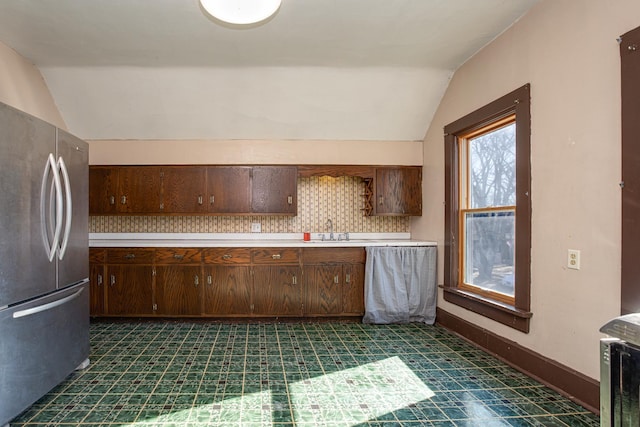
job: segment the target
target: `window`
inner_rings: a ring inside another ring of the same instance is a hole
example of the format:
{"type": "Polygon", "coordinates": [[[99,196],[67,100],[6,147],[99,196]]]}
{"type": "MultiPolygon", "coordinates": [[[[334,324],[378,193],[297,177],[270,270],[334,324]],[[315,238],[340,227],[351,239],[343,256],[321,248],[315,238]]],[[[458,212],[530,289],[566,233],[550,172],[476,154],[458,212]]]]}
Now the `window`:
{"type": "Polygon", "coordinates": [[[446,187],[445,210],[445,268],[444,299],[525,332],[529,332],[530,306],[530,232],[531,228],[530,179],[530,105],[529,84],[477,110],[445,127],[445,183],[446,187]]]}

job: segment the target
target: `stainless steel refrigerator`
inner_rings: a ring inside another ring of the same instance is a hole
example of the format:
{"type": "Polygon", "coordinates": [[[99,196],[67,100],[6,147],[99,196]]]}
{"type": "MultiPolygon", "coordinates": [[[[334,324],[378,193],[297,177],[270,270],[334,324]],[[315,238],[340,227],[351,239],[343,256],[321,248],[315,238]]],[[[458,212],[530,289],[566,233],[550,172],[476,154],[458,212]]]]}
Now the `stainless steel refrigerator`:
{"type": "Polygon", "coordinates": [[[88,212],[88,146],[85,142],[54,126],[0,102],[0,427],[6,424],[61,382],[77,368],[87,366],[89,362],[88,212]]]}

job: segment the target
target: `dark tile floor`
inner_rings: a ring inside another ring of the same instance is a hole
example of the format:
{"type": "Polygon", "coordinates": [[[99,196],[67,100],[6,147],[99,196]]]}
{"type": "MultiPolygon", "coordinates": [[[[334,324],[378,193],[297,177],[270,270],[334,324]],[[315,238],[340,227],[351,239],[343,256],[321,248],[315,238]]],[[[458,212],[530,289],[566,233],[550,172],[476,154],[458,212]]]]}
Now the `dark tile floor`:
{"type": "Polygon", "coordinates": [[[474,347],[442,328],[418,324],[377,326],[354,323],[217,323],[168,321],[164,322],[98,322],[91,325],[91,367],[74,374],[13,421],[12,426],[299,426],[598,426],[598,417],[474,347]]]}

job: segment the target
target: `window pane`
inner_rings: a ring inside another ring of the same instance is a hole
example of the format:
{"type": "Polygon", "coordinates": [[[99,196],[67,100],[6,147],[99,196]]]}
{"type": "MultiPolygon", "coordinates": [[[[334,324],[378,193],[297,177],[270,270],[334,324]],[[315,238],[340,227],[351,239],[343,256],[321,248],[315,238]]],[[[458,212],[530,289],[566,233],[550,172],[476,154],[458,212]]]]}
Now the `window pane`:
{"type": "Polygon", "coordinates": [[[515,211],[510,210],[506,211],[476,212],[465,212],[464,221],[465,244],[464,251],[464,283],[512,296],[514,296],[514,279],[515,267],[514,263],[515,247],[515,211]]]}
{"type": "Polygon", "coordinates": [[[515,157],[516,153],[515,122],[511,124],[476,137],[469,140],[469,150],[470,208],[496,207],[503,206],[512,206],[516,204],[515,190],[516,176],[515,157]]]}

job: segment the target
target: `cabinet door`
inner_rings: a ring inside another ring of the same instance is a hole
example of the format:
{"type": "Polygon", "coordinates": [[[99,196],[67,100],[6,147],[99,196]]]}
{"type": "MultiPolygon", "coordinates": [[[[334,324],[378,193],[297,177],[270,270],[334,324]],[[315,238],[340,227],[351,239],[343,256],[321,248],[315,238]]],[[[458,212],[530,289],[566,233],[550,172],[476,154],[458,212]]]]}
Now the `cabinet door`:
{"type": "Polygon", "coordinates": [[[162,182],[162,194],[161,211],[167,213],[203,213],[207,211],[206,188],[206,167],[190,166],[178,166],[174,167],[163,167],[161,172],[162,182]]]}
{"type": "Polygon", "coordinates": [[[270,214],[280,214],[297,215],[297,167],[261,166],[255,166],[252,172],[251,209],[253,213],[270,214]]]}
{"type": "Polygon", "coordinates": [[[302,316],[302,295],[300,275],[300,268],[296,266],[276,265],[261,265],[253,267],[254,277],[253,282],[253,311],[254,315],[283,316],[302,316]]]}
{"type": "Polygon", "coordinates": [[[104,264],[90,264],[90,316],[100,316],[105,314],[104,305],[105,297],[104,268],[104,264]]]}
{"type": "Polygon", "coordinates": [[[364,278],[365,264],[345,264],[343,267],[342,303],[342,312],[345,314],[355,314],[360,315],[364,314],[364,278]]]}
{"type": "Polygon", "coordinates": [[[249,266],[217,265],[213,265],[205,267],[204,302],[204,307],[203,311],[205,315],[218,315],[222,316],[231,315],[247,315],[251,314],[251,278],[249,266]]]}
{"type": "Polygon", "coordinates": [[[110,315],[149,315],[153,314],[152,287],[153,273],[152,265],[107,265],[106,269],[108,282],[107,289],[106,312],[110,315]]]}
{"type": "Polygon", "coordinates": [[[156,314],[173,316],[184,315],[199,315],[201,311],[202,277],[200,266],[178,265],[165,265],[161,266],[156,266],[156,293],[155,302],[156,314]]]}
{"type": "Polygon", "coordinates": [[[227,167],[220,166],[207,168],[207,200],[208,212],[213,213],[250,213],[251,209],[251,168],[239,166],[227,167]]]}
{"type": "Polygon", "coordinates": [[[418,216],[422,214],[422,185],[421,187],[422,176],[421,169],[417,167],[404,167],[400,168],[376,168],[376,182],[375,186],[376,192],[374,200],[374,211],[376,215],[416,215],[418,216]]]}
{"type": "Polygon", "coordinates": [[[160,213],[161,195],[161,186],[160,167],[149,166],[118,167],[118,198],[116,202],[118,205],[118,212],[123,213],[160,213]]]}
{"type": "Polygon", "coordinates": [[[332,315],[342,313],[342,291],[343,281],[342,266],[337,264],[305,267],[305,278],[308,280],[306,289],[305,302],[305,314],[314,315],[332,315]]]}
{"type": "Polygon", "coordinates": [[[116,168],[108,167],[97,167],[93,166],[89,168],[89,213],[95,215],[113,214],[117,212],[118,204],[118,174],[116,168]]]}

